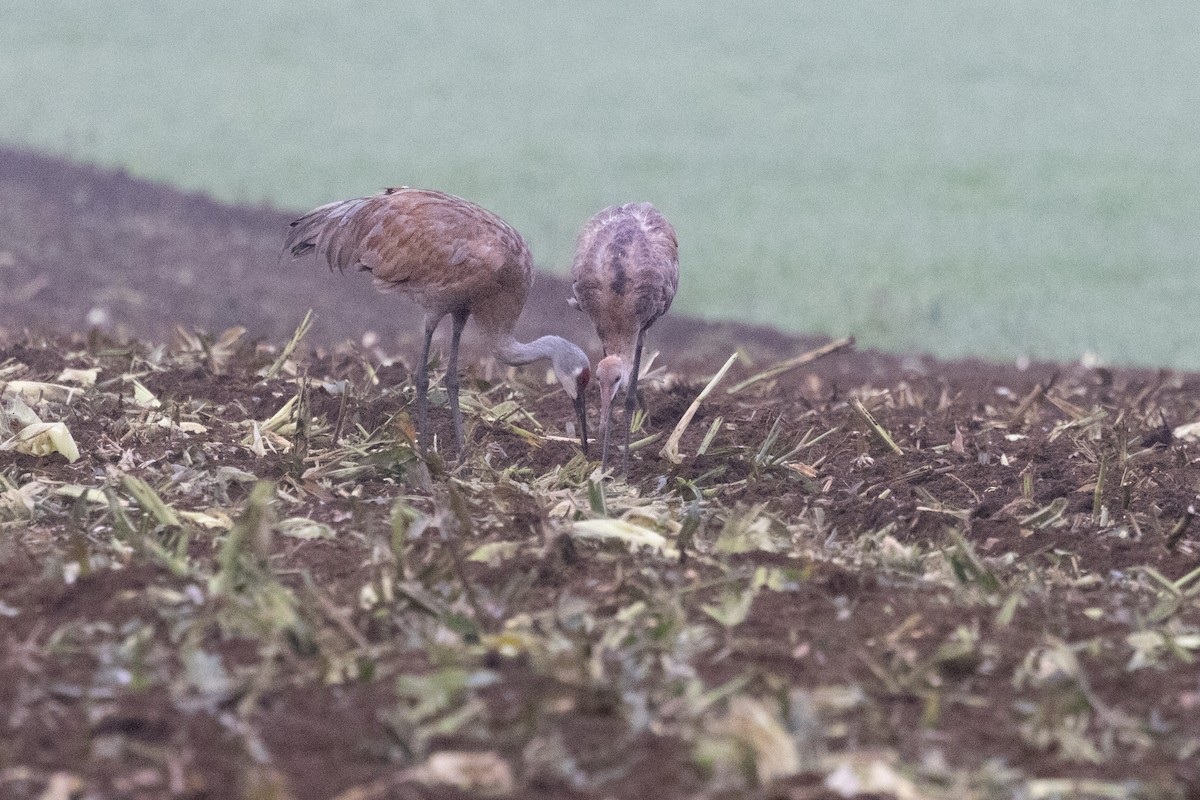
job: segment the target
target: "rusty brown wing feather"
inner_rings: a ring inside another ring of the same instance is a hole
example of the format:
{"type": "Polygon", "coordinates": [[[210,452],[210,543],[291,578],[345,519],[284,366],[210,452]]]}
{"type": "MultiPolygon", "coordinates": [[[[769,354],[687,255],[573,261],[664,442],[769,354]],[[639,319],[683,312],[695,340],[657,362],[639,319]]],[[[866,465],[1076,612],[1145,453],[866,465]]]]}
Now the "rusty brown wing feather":
{"type": "Polygon", "coordinates": [[[453,195],[424,190],[393,189],[374,196],[332,203],[311,211],[295,222],[284,246],[296,256],[312,250],[340,272],[355,266],[372,272],[378,286],[420,292],[449,292],[466,297],[508,269],[517,280],[529,280],[532,274],[527,246],[519,234],[495,214],[453,195]]]}
{"type": "MultiPolygon", "coordinates": [[[[605,297],[607,293],[606,279],[602,253],[611,238],[610,226],[622,216],[625,206],[611,206],[595,214],[585,222],[577,239],[575,255],[570,273],[572,284],[572,294],[576,305],[596,321],[607,304],[605,297]]],[[[603,324],[598,321],[598,328],[603,324]]]]}
{"type": "Polygon", "coordinates": [[[318,256],[326,260],[331,269],[336,268],[342,271],[355,262],[358,244],[361,240],[360,229],[364,221],[369,218],[374,198],[356,198],[358,199],[330,203],[314,209],[293,222],[284,246],[294,256],[300,256],[315,250],[318,256]]]}
{"type": "Polygon", "coordinates": [[[654,304],[652,315],[647,319],[646,327],[668,311],[678,288],[679,273],[677,236],[674,228],[661,213],[648,204],[644,204],[644,219],[648,246],[653,253],[654,273],[654,304]]]}
{"type": "Polygon", "coordinates": [[[650,203],[633,203],[604,209],[586,222],[577,241],[576,255],[571,272],[573,293],[576,304],[591,316],[607,353],[621,341],[621,347],[627,348],[639,329],[648,327],[669,309],[678,285],[678,250],[676,234],[670,223],[650,203]]]}
{"type": "Polygon", "coordinates": [[[585,222],[577,239],[575,265],[572,270],[573,275],[583,258],[595,264],[598,245],[602,247],[601,235],[610,224],[626,215],[630,205],[608,207],[597,213],[585,222]]]}

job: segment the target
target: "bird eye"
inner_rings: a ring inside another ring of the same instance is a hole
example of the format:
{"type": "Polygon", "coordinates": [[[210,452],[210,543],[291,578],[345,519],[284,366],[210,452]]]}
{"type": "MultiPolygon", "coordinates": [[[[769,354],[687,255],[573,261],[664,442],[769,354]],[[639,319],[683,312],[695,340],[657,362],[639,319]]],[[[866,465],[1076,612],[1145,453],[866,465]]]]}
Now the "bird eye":
{"type": "Polygon", "coordinates": [[[577,385],[580,391],[586,388],[590,380],[590,371],[588,368],[584,368],[577,378],[577,385]]]}

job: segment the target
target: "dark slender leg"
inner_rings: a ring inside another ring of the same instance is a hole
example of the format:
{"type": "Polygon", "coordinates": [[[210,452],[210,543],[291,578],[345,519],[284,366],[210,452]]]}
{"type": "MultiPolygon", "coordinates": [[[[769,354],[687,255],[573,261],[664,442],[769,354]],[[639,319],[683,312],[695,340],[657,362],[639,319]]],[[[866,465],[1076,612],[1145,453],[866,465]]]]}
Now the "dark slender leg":
{"type": "Polygon", "coordinates": [[[428,414],[428,360],[433,336],[440,319],[426,319],[424,344],[416,378],[419,449],[423,457],[427,455],[429,443],[428,414]]]}
{"type": "Polygon", "coordinates": [[[628,472],[629,454],[631,439],[632,418],[637,398],[637,388],[641,357],[645,330],[639,331],[630,380],[627,389],[624,406],[624,423],[625,427],[622,466],[622,473],[627,476],[628,472]]]}
{"type": "Polygon", "coordinates": [[[611,427],[611,417],[612,413],[610,409],[608,418],[601,421],[602,429],[602,471],[607,471],[609,431],[611,427]]]}
{"type": "Polygon", "coordinates": [[[459,386],[458,359],[460,339],[468,317],[468,312],[454,312],[450,358],[446,378],[446,385],[448,396],[448,400],[452,414],[459,458],[463,457],[465,440],[462,414],[459,402],[459,386]]]}

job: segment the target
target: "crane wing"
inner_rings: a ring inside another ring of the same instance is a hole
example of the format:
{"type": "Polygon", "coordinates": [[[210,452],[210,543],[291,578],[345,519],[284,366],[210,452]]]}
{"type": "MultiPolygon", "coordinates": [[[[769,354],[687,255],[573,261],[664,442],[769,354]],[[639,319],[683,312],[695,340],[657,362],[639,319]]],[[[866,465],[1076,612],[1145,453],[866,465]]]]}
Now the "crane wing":
{"type": "Polygon", "coordinates": [[[639,331],[648,327],[668,310],[678,287],[678,248],[676,234],[670,223],[650,203],[633,203],[604,209],[585,223],[577,242],[576,254],[571,273],[574,305],[586,311],[592,319],[606,351],[627,350],[639,331]]]}
{"type": "Polygon", "coordinates": [[[498,272],[520,266],[528,267],[528,247],[518,233],[493,213],[463,199],[439,192],[403,188],[386,190],[378,195],[326,204],[295,220],[284,247],[296,256],[312,251],[342,273],[353,267],[371,272],[378,287],[414,292],[461,292],[469,294],[474,288],[496,278],[498,272]]]}

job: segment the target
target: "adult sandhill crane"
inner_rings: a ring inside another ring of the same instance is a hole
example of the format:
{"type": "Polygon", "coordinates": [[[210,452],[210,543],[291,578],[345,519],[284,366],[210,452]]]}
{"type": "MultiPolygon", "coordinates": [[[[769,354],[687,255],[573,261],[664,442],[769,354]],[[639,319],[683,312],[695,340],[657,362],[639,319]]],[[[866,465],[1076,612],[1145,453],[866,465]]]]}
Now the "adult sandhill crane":
{"type": "Polygon", "coordinates": [[[573,297],[568,300],[570,306],[583,309],[592,319],[603,348],[604,356],[595,369],[601,393],[602,468],[607,468],[611,405],[618,391],[625,387],[625,422],[622,472],[627,474],[631,425],[645,332],[669,308],[678,286],[678,247],[674,228],[650,203],[639,203],[609,207],[596,214],[584,226],[578,238],[575,257],[571,271],[573,297]]]}
{"type": "Polygon", "coordinates": [[[372,273],[376,289],[406,293],[424,310],[424,345],[417,374],[418,429],[422,453],[428,449],[428,358],[434,330],[448,313],[453,322],[446,386],[459,453],[464,449],[463,419],[459,403],[458,353],[461,335],[468,317],[474,317],[501,362],[516,366],[549,358],[556,377],[575,406],[583,450],[588,452],[584,392],[590,376],[588,357],[579,347],[558,336],[544,336],[528,343],[517,342],[512,333],[533,280],[532,255],[522,236],[496,214],[461,198],[440,192],[405,188],[389,188],[373,196],[335,202],[316,208],[295,221],[284,245],[295,257],[313,250],[341,273],[352,267],[372,273]]]}

